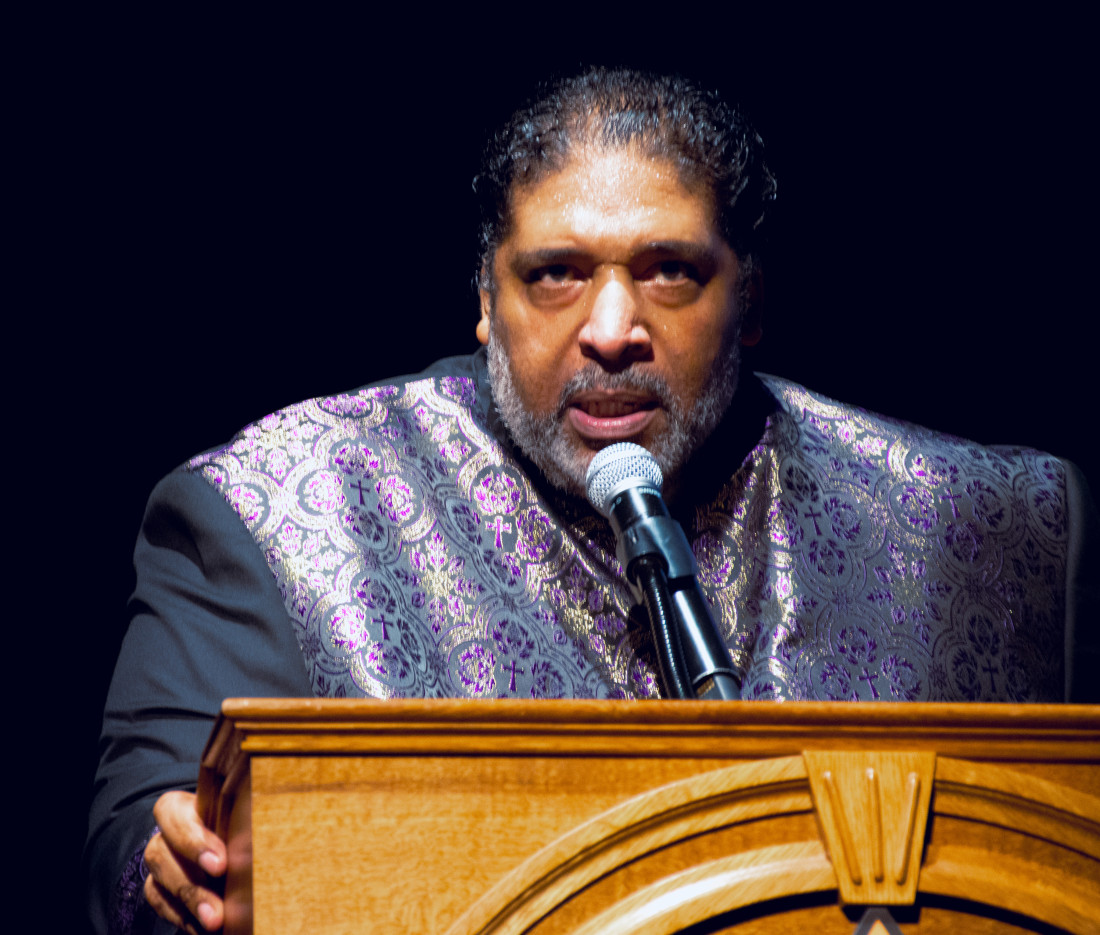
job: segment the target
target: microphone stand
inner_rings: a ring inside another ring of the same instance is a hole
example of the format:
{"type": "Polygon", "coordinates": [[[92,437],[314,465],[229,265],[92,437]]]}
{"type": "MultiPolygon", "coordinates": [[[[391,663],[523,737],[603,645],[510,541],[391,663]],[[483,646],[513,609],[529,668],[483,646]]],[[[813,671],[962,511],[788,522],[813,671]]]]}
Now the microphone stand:
{"type": "Polygon", "coordinates": [[[740,698],[740,679],[730,665],[727,650],[719,635],[709,608],[697,582],[695,559],[681,527],[669,514],[660,493],[652,487],[628,486],[616,493],[608,504],[608,515],[617,537],[617,553],[638,601],[647,608],[668,697],[736,700],[740,698]]]}

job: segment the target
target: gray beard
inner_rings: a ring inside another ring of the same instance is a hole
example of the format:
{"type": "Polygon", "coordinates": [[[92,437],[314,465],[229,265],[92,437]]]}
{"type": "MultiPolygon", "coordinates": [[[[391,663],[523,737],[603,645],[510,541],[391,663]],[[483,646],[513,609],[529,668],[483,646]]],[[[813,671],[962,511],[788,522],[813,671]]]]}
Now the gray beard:
{"type": "Polygon", "coordinates": [[[725,353],[719,356],[698,399],[688,412],[673,396],[666,381],[656,373],[632,368],[611,374],[592,361],[571,378],[562,389],[556,411],[549,415],[535,415],[526,410],[518,393],[506,353],[490,328],[488,351],[488,370],[493,400],[514,441],[555,487],[574,495],[585,497],[585,479],[592,452],[576,446],[567,436],[564,425],[567,401],[578,393],[591,390],[634,390],[655,396],[666,413],[668,424],[666,430],[649,449],[658,463],[665,478],[665,487],[673,486],[681,468],[718,425],[732,401],[738,381],[740,365],[740,343],[735,339],[730,341],[725,353]]]}

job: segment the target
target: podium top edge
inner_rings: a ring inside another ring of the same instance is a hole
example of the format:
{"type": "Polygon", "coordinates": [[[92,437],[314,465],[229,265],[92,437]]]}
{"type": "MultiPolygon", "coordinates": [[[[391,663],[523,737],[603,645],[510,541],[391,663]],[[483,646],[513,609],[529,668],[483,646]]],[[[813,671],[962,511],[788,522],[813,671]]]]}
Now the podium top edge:
{"type": "Polygon", "coordinates": [[[707,729],[828,725],[834,728],[892,727],[1010,729],[1059,728],[1077,731],[1100,730],[1100,705],[978,703],[878,702],[742,702],[485,699],[392,699],[228,698],[222,704],[222,717],[232,720],[278,721],[288,726],[297,722],[363,723],[462,724],[471,729],[482,723],[498,728],[508,724],[553,727],[666,727],[681,730],[696,726],[707,729]]]}

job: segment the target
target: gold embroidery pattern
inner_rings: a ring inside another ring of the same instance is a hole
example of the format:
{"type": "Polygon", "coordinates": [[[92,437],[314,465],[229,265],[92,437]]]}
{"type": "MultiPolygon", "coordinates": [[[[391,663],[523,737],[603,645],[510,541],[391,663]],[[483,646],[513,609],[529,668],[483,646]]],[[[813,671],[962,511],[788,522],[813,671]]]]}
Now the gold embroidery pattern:
{"type": "Polygon", "coordinates": [[[761,377],[780,405],[762,440],[714,504],[697,512],[693,537],[703,590],[720,609],[734,660],[745,670],[744,697],[892,700],[1060,700],[1063,675],[1061,641],[1064,607],[1066,536],[1064,469],[1055,459],[1036,451],[986,448],[836,403],[779,378],[761,377]]]}
{"type": "MultiPolygon", "coordinates": [[[[629,621],[629,603],[605,522],[594,514],[558,515],[487,428],[470,378],[441,377],[310,401],[270,416],[245,430],[228,446],[189,465],[220,491],[252,533],[273,569],[318,695],[422,696],[653,697],[657,692],[646,632],[629,621]]],[[[1067,543],[1064,468],[1040,452],[984,448],[833,402],[777,377],[761,377],[779,405],[761,440],[712,503],[698,506],[690,533],[701,579],[749,698],[968,700],[1058,700],[1063,680],[1061,649],[1067,543]]]]}
{"type": "Polygon", "coordinates": [[[318,694],[363,694],[376,697],[450,695],[614,696],[641,697],[657,694],[653,672],[637,656],[627,636],[627,593],[615,582],[616,564],[605,549],[555,520],[533,486],[475,416],[470,382],[444,379],[371,389],[294,406],[251,426],[223,450],[196,458],[190,465],[221,491],[261,546],[284,597],[318,694]]]}

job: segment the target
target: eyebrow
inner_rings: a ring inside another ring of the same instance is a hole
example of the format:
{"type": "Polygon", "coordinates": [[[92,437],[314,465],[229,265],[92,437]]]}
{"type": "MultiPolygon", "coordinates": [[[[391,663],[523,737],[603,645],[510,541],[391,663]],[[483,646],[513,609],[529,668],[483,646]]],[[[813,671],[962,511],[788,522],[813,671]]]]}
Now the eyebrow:
{"type": "Polygon", "coordinates": [[[669,241],[655,241],[647,244],[641,253],[647,253],[657,256],[668,255],[677,257],[697,267],[712,267],[718,264],[718,251],[709,245],[691,241],[667,240],[669,241]]]}
{"type": "MultiPolygon", "coordinates": [[[[712,247],[693,241],[669,240],[647,242],[634,252],[634,257],[644,256],[656,258],[666,256],[681,259],[697,267],[712,267],[717,264],[718,254],[712,247]]],[[[588,251],[579,247],[561,247],[517,252],[513,258],[513,267],[529,269],[564,264],[579,257],[588,255],[588,251]]]]}

